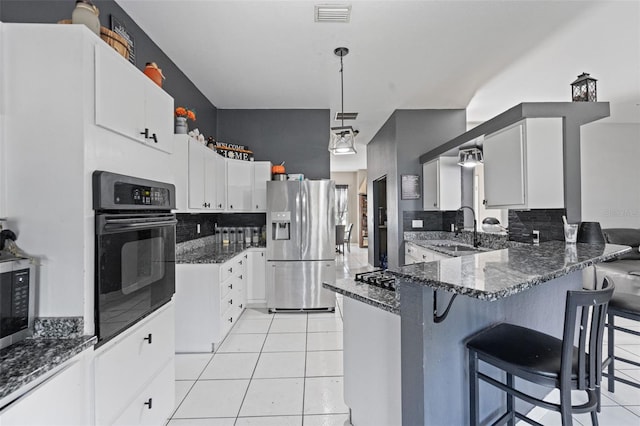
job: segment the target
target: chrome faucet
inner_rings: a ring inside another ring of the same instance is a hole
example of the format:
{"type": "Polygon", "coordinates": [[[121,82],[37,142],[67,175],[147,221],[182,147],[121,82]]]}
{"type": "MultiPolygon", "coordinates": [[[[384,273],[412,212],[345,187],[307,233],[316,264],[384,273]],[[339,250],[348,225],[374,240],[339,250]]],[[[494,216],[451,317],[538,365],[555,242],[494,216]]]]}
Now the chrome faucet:
{"type": "MultiPolygon", "coordinates": [[[[458,212],[462,212],[462,210],[466,208],[467,209],[471,210],[473,217],[473,224],[474,228],[473,233],[473,247],[477,248],[479,245],[478,237],[477,232],[477,221],[475,216],[475,212],[473,208],[469,206],[461,206],[456,212],[456,218],[458,212]]],[[[459,230],[457,227],[457,219],[456,221],[456,235],[458,234],[459,230]]],[[[464,217],[463,220],[464,222],[464,217]]]]}

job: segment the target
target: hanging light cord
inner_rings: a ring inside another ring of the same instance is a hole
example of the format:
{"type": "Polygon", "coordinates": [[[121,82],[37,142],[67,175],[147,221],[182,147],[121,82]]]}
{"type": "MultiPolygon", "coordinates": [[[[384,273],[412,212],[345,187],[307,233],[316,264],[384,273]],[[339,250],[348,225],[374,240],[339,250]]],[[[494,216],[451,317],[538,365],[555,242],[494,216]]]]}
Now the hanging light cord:
{"type": "Polygon", "coordinates": [[[340,70],[341,78],[341,96],[342,122],[342,127],[344,127],[344,94],[343,73],[343,56],[341,53],[340,58],[340,62],[341,66],[340,70]]]}

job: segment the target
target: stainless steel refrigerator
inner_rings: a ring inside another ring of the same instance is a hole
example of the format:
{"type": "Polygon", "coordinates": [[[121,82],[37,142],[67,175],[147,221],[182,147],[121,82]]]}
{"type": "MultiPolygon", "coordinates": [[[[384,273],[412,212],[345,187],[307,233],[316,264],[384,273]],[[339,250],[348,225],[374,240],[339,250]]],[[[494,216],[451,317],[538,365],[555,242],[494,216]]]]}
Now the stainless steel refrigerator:
{"type": "Polygon", "coordinates": [[[323,288],[322,282],[335,282],[335,183],[330,180],[307,180],[303,181],[267,181],[267,306],[270,311],[285,310],[335,310],[335,293],[323,288]]]}

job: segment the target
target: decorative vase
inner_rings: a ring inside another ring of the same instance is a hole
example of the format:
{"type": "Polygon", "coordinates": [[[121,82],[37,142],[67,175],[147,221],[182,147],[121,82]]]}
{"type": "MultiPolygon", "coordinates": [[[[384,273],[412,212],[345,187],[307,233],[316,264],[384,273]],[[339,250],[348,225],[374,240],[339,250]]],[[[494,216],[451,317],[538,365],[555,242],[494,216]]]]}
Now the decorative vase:
{"type": "Polygon", "coordinates": [[[175,133],[178,134],[187,134],[188,132],[187,119],[186,117],[176,117],[175,126],[175,133]]]}

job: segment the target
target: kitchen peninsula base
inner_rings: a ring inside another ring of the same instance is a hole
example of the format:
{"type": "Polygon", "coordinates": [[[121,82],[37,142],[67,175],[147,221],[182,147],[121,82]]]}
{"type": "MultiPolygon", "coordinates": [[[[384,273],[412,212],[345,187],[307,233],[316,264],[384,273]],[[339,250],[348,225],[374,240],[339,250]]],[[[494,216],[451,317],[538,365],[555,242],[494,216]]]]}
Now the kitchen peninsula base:
{"type": "MultiPolygon", "coordinates": [[[[465,344],[466,339],[489,326],[502,322],[506,322],[532,328],[560,338],[562,334],[566,290],[579,290],[582,286],[582,277],[579,271],[553,280],[525,292],[495,301],[486,301],[464,296],[455,298],[446,319],[440,323],[435,323],[433,317],[434,290],[419,284],[400,280],[400,291],[402,371],[402,417],[407,425],[420,424],[429,425],[468,424],[469,413],[467,355],[465,344]]],[[[505,406],[505,393],[481,381],[480,388],[480,417],[484,418],[505,406]]],[[[439,315],[443,313],[452,294],[439,291],[437,298],[439,315]]],[[[521,412],[527,412],[532,407],[517,400],[516,405],[521,412]]],[[[543,396],[550,390],[538,387],[538,396],[543,396]]],[[[491,370],[481,364],[481,370],[491,374],[491,370]]],[[[491,377],[500,378],[500,374],[492,373],[491,377]]],[[[533,386],[526,391],[536,392],[533,386]]]]}

